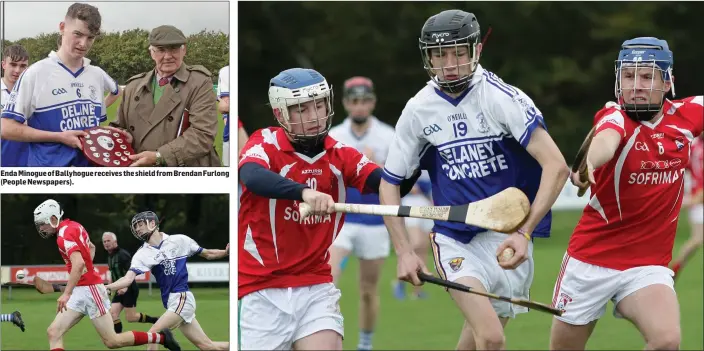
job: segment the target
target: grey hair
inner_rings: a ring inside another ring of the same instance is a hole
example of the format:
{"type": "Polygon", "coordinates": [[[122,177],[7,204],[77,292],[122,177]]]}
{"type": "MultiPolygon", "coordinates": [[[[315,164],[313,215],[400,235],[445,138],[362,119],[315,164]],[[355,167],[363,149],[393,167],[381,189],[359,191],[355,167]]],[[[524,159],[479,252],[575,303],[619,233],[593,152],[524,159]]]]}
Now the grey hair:
{"type": "Polygon", "coordinates": [[[117,237],[116,237],[115,233],[111,232],[104,232],[102,236],[103,239],[106,235],[107,235],[111,236],[113,240],[117,241],[117,237]]]}

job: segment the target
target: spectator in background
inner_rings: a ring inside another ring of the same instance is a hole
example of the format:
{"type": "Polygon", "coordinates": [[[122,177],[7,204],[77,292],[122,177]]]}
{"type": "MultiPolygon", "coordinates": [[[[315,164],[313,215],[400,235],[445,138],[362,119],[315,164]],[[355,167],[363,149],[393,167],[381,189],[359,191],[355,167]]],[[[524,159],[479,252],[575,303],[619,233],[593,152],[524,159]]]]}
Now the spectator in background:
{"type": "Polygon", "coordinates": [[[131,77],[127,82],[124,98],[118,110],[117,120],[110,125],[124,130],[130,135],[127,139],[138,154],[129,156],[134,161],[132,166],[176,166],[207,167],[222,166],[221,162],[214,147],[214,143],[218,128],[217,103],[210,72],[201,65],[188,65],[183,62],[186,51],[186,38],[182,31],[173,26],[163,25],[152,30],[149,36],[149,52],[155,63],[155,69],[131,77]]]}
{"type": "MultiPolygon", "coordinates": [[[[2,64],[3,74],[0,80],[0,112],[4,109],[4,105],[8,104],[11,92],[20,76],[27,68],[29,64],[29,55],[25,48],[19,45],[12,45],[5,48],[2,55],[2,64]]],[[[9,140],[2,138],[0,148],[1,154],[0,158],[2,167],[22,167],[27,165],[28,144],[24,142],[9,140]]]]}

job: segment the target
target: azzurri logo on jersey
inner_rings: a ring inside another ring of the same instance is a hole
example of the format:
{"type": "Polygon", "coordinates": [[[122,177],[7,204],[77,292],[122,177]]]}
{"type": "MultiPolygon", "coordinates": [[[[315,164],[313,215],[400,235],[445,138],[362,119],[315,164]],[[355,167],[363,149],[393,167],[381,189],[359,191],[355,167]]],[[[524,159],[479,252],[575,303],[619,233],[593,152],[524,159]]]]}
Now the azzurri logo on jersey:
{"type": "Polygon", "coordinates": [[[449,179],[456,180],[470,178],[482,178],[509,168],[505,156],[496,145],[494,141],[488,139],[484,141],[463,142],[451,144],[438,150],[439,153],[444,162],[441,167],[449,179]]]}

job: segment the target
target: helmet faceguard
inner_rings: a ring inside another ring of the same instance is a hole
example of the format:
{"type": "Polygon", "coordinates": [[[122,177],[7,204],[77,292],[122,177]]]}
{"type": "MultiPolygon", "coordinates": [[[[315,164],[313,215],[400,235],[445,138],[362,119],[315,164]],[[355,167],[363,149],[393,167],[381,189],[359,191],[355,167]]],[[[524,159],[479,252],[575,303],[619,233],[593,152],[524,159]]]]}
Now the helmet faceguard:
{"type": "Polygon", "coordinates": [[[64,213],[59,203],[52,199],[48,199],[39,205],[34,211],[34,221],[36,229],[42,238],[46,239],[55,234],[64,213]]]}
{"type": "Polygon", "coordinates": [[[159,221],[158,217],[154,212],[150,211],[144,211],[134,216],[131,221],[131,230],[133,235],[138,239],[145,242],[149,240],[152,234],[159,230],[159,221]]]}
{"type": "Polygon", "coordinates": [[[292,141],[306,149],[311,149],[322,143],[332,126],[332,117],[334,117],[332,88],[321,74],[312,69],[294,68],[282,72],[270,81],[269,94],[269,101],[278,122],[292,141]],[[324,104],[325,111],[321,112],[322,108],[317,108],[320,103],[324,104]]]}
{"type": "Polygon", "coordinates": [[[460,93],[467,89],[478,66],[480,55],[479,47],[481,31],[476,17],[471,13],[458,10],[447,10],[431,17],[426,21],[422,29],[419,44],[424,68],[430,77],[442,90],[452,93],[460,93]],[[434,67],[431,60],[433,57],[440,58],[443,63],[440,67],[434,67]],[[450,80],[446,79],[446,70],[452,70],[457,77],[450,80]],[[446,64],[448,53],[455,57],[454,64],[446,64]],[[460,63],[461,58],[466,55],[468,59],[464,62],[460,63]],[[462,72],[464,67],[468,67],[468,75],[462,72]]]}
{"type": "Polygon", "coordinates": [[[673,54],[669,49],[666,41],[651,37],[642,37],[625,41],[622,45],[618,58],[615,62],[615,96],[622,109],[629,118],[638,121],[645,121],[650,120],[661,111],[667,94],[671,93],[674,97],[674,84],[672,72],[673,66],[673,54]]]}

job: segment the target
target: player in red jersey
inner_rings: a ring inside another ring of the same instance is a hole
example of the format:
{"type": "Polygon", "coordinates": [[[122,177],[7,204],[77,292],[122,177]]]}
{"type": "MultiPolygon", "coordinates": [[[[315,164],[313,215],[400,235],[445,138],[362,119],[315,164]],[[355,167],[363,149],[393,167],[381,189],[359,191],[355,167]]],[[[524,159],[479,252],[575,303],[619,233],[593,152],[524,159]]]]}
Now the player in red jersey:
{"type": "Polygon", "coordinates": [[[45,238],[55,235],[59,251],[66,264],[69,274],[69,278],[64,291],[58,299],[57,314],[47,331],[51,351],[64,350],[63,341],[63,335],[85,316],[89,317],[105,346],[111,349],[132,346],[158,343],[170,350],[180,350],[179,345],[168,328],[156,333],[152,333],[132,331],[116,334],[113,327],[112,317],[109,312],[111,303],[101,277],[92,262],[92,253],[94,249],[87,232],[82,225],[69,219],[62,219],[63,213],[60,206],[55,200],[49,199],[40,204],[34,211],[34,219],[35,225],[40,235],[45,238]]]}
{"type": "MultiPolygon", "coordinates": [[[[340,291],[333,285],[328,251],[344,222],[344,214],[332,212],[334,202],[345,202],[346,187],[355,187],[362,193],[378,192],[382,170],[355,149],[328,137],[333,115],[333,96],[331,88],[320,73],[309,69],[294,68],[282,72],[270,81],[269,98],[274,115],[281,127],[261,129],[253,133],[242,151],[239,167],[239,178],[243,186],[239,210],[238,281],[240,344],[242,350],[311,349],[342,350],[343,320],[339,307],[340,291]],[[312,216],[302,220],[298,207],[301,202],[309,203],[314,211],[312,216]]],[[[404,192],[409,192],[418,175],[404,184],[404,192]]]]}
{"type": "Polygon", "coordinates": [[[678,276],[679,272],[687,262],[702,245],[704,237],[704,136],[700,136],[692,143],[691,147],[690,160],[688,168],[690,177],[690,183],[689,196],[685,197],[683,206],[689,207],[690,237],[688,241],[683,245],[677,257],[671,264],[671,268],[675,274],[675,280],[678,276]]]}
{"type": "Polygon", "coordinates": [[[647,342],[646,350],[673,350],[679,348],[681,335],[678,301],[673,286],[673,272],[668,268],[684,191],[684,172],[689,160],[690,142],[704,130],[702,96],[671,100],[665,98],[668,93],[674,94],[674,80],[672,76],[673,57],[666,41],[650,37],[643,37],[624,41],[615,64],[617,105],[605,107],[596,114],[594,122],[597,127],[587,158],[590,182],[580,183],[578,174],[572,174],[572,183],[581,188],[591,185],[591,197],[570,239],[554,289],[553,305],[565,312],[553,320],[550,346],[552,350],[583,349],[597,321],[604,313],[609,299],[615,304],[614,316],[632,321],[647,342]]]}

